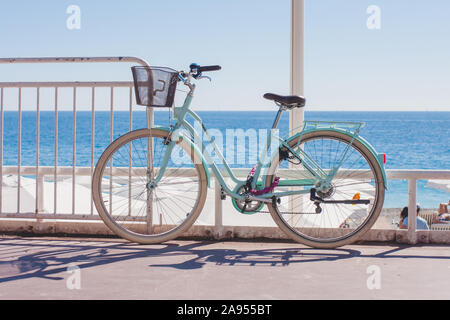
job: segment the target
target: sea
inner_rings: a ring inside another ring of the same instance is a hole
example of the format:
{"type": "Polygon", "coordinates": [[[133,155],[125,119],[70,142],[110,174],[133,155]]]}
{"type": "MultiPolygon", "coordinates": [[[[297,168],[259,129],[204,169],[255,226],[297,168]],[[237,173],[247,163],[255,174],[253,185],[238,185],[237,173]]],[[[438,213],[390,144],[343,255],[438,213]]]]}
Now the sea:
{"type": "MultiPolygon", "coordinates": [[[[366,123],[360,134],[378,151],[387,155],[386,169],[425,169],[450,170],[450,112],[379,112],[305,111],[305,119],[319,121],[353,121],[366,123]]],[[[217,129],[225,135],[226,129],[251,129],[258,130],[271,128],[276,112],[268,111],[198,111],[207,129],[217,129]]],[[[36,111],[22,111],[21,116],[21,166],[36,166],[36,111]]],[[[73,166],[73,111],[59,111],[58,116],[58,166],[73,166]]],[[[77,111],[76,116],[76,166],[91,166],[91,111],[77,111]]],[[[55,113],[51,111],[41,111],[39,115],[40,120],[39,133],[39,166],[54,166],[54,134],[55,113]]],[[[18,161],[18,129],[19,113],[15,111],[4,111],[3,143],[3,165],[17,166],[18,161]]],[[[110,111],[95,111],[94,159],[95,163],[110,142],[110,111]]],[[[423,208],[437,208],[440,203],[449,201],[450,194],[445,191],[428,187],[427,181],[419,180],[418,185],[418,201],[423,208]]],[[[408,182],[400,180],[389,180],[385,203],[385,208],[399,208],[408,205],[408,182]]],[[[113,139],[129,131],[129,113],[125,111],[115,111],[113,118],[113,139]]],[[[146,127],[145,112],[135,111],[132,115],[132,125],[133,129],[146,127]]],[[[167,111],[156,111],[154,124],[167,125],[174,122],[167,111]]],[[[289,125],[288,114],[283,114],[279,126],[281,136],[287,135],[289,125]]],[[[232,167],[247,167],[251,168],[253,164],[234,164],[232,167]]]]}

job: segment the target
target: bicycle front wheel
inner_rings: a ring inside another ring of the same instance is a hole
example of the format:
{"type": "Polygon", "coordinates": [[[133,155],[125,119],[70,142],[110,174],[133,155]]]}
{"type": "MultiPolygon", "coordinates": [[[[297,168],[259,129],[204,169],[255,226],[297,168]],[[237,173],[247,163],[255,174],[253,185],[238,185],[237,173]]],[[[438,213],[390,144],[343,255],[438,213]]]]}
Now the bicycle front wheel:
{"type": "Polygon", "coordinates": [[[380,213],[384,200],[384,183],[381,169],[372,153],[359,141],[342,133],[324,130],[305,134],[300,138],[291,141],[290,146],[298,151],[302,150],[327,174],[339,166],[339,169],[328,187],[321,189],[312,173],[304,168],[302,163],[292,156],[275,156],[267,172],[266,186],[270,186],[276,177],[281,177],[280,183],[273,192],[283,192],[303,189],[304,193],[285,197],[268,205],[269,210],[275,222],[289,237],[298,242],[317,248],[333,248],[354,242],[374,224],[380,213]],[[312,188],[317,189],[317,194],[324,202],[318,203],[311,200],[310,192],[312,188]],[[303,186],[294,186],[295,182],[289,185],[289,181],[303,181],[315,181],[315,185],[303,186]],[[365,200],[365,203],[352,203],[343,201],[365,200]]]}
{"type": "Polygon", "coordinates": [[[163,175],[159,182],[155,183],[168,147],[168,132],[157,129],[142,129],[127,133],[116,140],[105,150],[98,162],[93,175],[93,199],[98,212],[105,223],[115,234],[130,241],[144,244],[161,243],[178,237],[192,225],[200,214],[206,199],[207,189],[207,178],[204,168],[188,142],[182,139],[176,143],[172,151],[163,175]]]}

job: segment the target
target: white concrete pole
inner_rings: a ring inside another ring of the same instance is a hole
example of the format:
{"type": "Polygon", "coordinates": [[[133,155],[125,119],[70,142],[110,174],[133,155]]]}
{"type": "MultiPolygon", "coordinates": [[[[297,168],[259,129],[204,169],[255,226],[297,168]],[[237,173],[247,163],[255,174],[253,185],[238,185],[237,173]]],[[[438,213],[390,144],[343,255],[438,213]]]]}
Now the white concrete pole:
{"type": "MultiPolygon", "coordinates": [[[[304,94],[304,0],[291,0],[291,67],[290,78],[291,94],[303,96],[304,94]]],[[[289,122],[291,134],[300,131],[300,127],[304,120],[304,108],[296,108],[290,112],[290,122],[289,122]]]]}
{"type": "Polygon", "coordinates": [[[409,181],[408,196],[409,194],[408,211],[408,242],[411,244],[417,244],[417,234],[416,232],[417,226],[417,179],[410,179],[409,181]]]}
{"type": "MultiPolygon", "coordinates": [[[[291,0],[291,45],[290,78],[290,91],[291,95],[295,95],[304,96],[304,0],[291,0]]],[[[304,119],[304,108],[296,108],[291,110],[289,116],[289,131],[290,135],[300,132],[302,128],[304,119]]],[[[289,208],[291,212],[303,210],[303,197],[290,197],[289,202],[289,208]]],[[[295,214],[288,218],[293,225],[295,214]]],[[[292,164],[289,165],[292,169],[292,164]]]]}

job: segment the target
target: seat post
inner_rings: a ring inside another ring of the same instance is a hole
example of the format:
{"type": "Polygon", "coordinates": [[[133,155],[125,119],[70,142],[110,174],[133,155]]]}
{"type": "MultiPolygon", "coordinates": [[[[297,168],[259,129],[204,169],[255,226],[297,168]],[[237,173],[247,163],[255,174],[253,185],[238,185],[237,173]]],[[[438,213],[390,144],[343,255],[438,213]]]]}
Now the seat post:
{"type": "Polygon", "coordinates": [[[273,124],[272,129],[276,129],[278,125],[279,121],[281,117],[281,115],[284,110],[284,109],[281,105],[277,113],[275,120],[273,124]]]}

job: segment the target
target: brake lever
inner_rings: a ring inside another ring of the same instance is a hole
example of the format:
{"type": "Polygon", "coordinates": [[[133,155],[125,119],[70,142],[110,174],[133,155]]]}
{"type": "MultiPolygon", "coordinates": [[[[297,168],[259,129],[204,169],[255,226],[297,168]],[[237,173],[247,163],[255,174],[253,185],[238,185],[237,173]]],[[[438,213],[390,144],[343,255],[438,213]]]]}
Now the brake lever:
{"type": "Polygon", "coordinates": [[[201,76],[197,77],[197,80],[206,79],[208,79],[211,83],[212,81],[211,77],[207,76],[201,76]]]}

